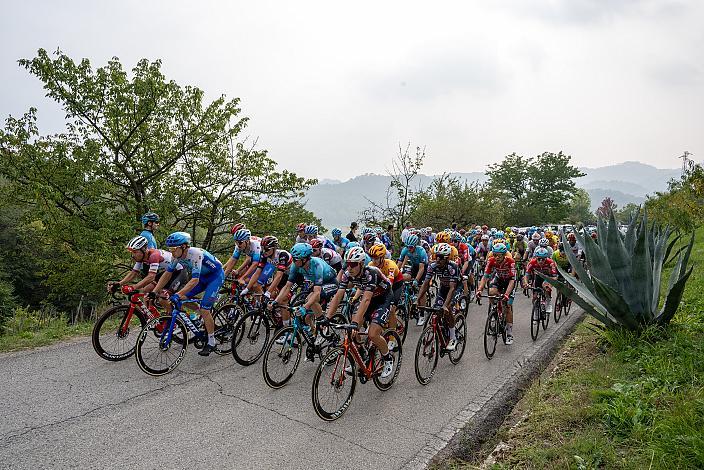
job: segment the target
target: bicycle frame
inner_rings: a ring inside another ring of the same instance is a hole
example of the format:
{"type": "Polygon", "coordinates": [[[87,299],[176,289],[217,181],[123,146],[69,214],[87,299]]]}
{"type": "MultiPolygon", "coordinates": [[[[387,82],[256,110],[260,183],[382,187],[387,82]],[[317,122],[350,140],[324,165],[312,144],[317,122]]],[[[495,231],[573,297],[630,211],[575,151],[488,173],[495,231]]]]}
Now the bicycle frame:
{"type": "Polygon", "coordinates": [[[185,300],[178,305],[174,305],[171,316],[171,320],[168,328],[163,331],[160,338],[160,345],[164,348],[169,346],[172,339],[174,328],[178,317],[184,322],[184,323],[189,331],[197,338],[198,338],[208,335],[198,329],[192,322],[187,314],[181,308],[184,303],[194,303],[200,305],[200,300],[195,299],[193,300],[185,300]]]}
{"type": "Polygon", "coordinates": [[[135,311],[139,311],[147,320],[151,320],[160,316],[160,314],[154,305],[147,306],[143,301],[144,293],[131,293],[129,300],[130,304],[128,312],[118,330],[122,336],[124,335],[129,327],[130,322],[132,317],[135,313],[135,311]]]}
{"type": "MultiPolygon", "coordinates": [[[[346,373],[345,368],[346,368],[347,354],[351,351],[352,355],[359,370],[367,380],[371,379],[377,371],[373,366],[374,357],[370,353],[369,362],[369,366],[365,365],[356,343],[351,337],[351,332],[349,329],[342,345],[344,353],[342,356],[344,358],[342,366],[343,368],[342,373],[343,379],[346,373]]],[[[336,364],[332,377],[336,376],[338,364],[336,364]]],[[[358,333],[358,336],[366,336],[367,333],[358,333]]]]}

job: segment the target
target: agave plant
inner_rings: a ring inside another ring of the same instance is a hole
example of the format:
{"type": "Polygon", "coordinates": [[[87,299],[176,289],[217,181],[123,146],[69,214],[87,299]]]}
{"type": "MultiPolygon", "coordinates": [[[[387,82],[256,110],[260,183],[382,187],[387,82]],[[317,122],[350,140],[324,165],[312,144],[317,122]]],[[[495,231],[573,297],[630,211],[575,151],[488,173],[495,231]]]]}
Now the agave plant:
{"type": "MultiPolygon", "coordinates": [[[[565,251],[579,279],[558,268],[563,277],[575,290],[569,289],[565,284],[547,279],[553,285],[586,311],[609,327],[624,327],[631,330],[639,330],[651,324],[666,324],[671,321],[680,303],[686,283],[694,267],[687,268],[694,240],[694,233],[688,244],[673,255],[677,262],[670,276],[668,288],[663,305],[659,309],[662,268],[680,236],[671,237],[672,233],[669,227],[648,226],[647,212],[643,211],[639,221],[639,212],[633,215],[624,237],[619,231],[613,212],[609,214],[608,225],[600,217],[597,226],[598,244],[590,237],[576,234],[579,243],[584,247],[588,268],[584,268],[569,248],[565,251]]],[[[564,246],[568,246],[564,231],[562,237],[564,246]]]]}

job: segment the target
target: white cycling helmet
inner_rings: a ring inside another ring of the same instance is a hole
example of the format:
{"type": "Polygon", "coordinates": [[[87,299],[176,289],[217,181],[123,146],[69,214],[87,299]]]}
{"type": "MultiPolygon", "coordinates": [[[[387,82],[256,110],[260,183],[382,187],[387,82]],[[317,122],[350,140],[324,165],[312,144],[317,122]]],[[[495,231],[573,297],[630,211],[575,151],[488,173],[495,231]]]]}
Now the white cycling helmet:
{"type": "Polygon", "coordinates": [[[366,254],[363,248],[359,246],[355,246],[347,251],[345,254],[345,262],[362,262],[366,260],[366,254]]]}
{"type": "Polygon", "coordinates": [[[451,246],[447,243],[440,243],[434,247],[434,251],[436,255],[444,256],[446,257],[450,255],[452,251],[452,250],[451,246]]]}
{"type": "Polygon", "coordinates": [[[549,241],[547,238],[543,238],[541,239],[540,239],[539,243],[538,243],[540,247],[546,247],[549,245],[549,241]]]}
{"type": "Polygon", "coordinates": [[[148,240],[143,236],[136,236],[130,240],[126,246],[127,249],[134,250],[140,250],[148,245],[148,240]]]}

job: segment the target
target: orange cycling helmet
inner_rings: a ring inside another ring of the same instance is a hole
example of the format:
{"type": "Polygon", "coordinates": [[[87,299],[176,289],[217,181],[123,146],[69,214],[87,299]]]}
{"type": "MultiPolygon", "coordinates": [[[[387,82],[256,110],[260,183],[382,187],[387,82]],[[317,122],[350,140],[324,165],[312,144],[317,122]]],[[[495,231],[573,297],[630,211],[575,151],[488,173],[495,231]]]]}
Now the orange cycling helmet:
{"type": "Polygon", "coordinates": [[[368,253],[372,258],[374,258],[385,257],[387,253],[386,247],[382,244],[380,243],[376,243],[370,247],[368,253]]]}
{"type": "Polygon", "coordinates": [[[439,243],[449,243],[451,237],[449,232],[441,232],[436,235],[436,242],[439,243]]]}

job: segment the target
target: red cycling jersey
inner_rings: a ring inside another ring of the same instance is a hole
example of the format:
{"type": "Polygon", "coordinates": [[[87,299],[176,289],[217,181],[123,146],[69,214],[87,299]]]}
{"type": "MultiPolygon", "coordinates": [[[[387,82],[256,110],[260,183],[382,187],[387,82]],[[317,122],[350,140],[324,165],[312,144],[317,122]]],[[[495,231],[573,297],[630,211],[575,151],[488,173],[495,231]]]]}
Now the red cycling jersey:
{"type": "Polygon", "coordinates": [[[490,257],[486,263],[485,276],[488,278],[495,274],[499,279],[508,280],[515,279],[516,275],[515,261],[506,255],[500,264],[495,257],[490,257]]]}
{"type": "Polygon", "coordinates": [[[535,272],[540,272],[546,275],[554,277],[558,275],[557,267],[556,263],[550,258],[545,258],[542,262],[537,258],[532,258],[529,262],[526,268],[526,273],[531,274],[535,272]]]}

